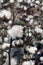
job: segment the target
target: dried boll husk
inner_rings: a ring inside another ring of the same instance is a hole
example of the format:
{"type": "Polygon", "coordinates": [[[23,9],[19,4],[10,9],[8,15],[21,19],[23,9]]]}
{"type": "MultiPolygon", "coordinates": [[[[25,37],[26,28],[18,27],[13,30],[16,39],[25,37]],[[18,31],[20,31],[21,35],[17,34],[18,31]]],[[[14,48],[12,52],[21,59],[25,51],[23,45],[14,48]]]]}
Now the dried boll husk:
{"type": "Polygon", "coordinates": [[[7,32],[4,28],[3,30],[2,28],[1,33],[2,38],[6,37],[7,33],[7,32]]]}

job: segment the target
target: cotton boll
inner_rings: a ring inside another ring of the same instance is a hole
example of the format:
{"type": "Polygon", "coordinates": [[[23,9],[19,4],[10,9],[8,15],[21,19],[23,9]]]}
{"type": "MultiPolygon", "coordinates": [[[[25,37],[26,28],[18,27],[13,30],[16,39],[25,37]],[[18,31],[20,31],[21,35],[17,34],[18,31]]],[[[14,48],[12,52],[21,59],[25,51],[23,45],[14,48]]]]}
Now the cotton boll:
{"type": "Polygon", "coordinates": [[[17,2],[22,2],[24,0],[17,0],[17,2]]]}
{"type": "Polygon", "coordinates": [[[28,15],[28,18],[32,19],[33,17],[33,15],[28,15]]]}
{"type": "Polygon", "coordinates": [[[8,53],[7,52],[3,52],[3,56],[8,57],[8,53]]]}
{"type": "Polygon", "coordinates": [[[27,8],[28,7],[24,6],[24,10],[27,10],[27,8]]]}
{"type": "Polygon", "coordinates": [[[43,61],[43,57],[40,57],[40,60],[43,61]]]}
{"type": "Polygon", "coordinates": [[[25,61],[21,64],[24,65],[34,65],[34,61],[30,60],[31,61],[25,61]]]}
{"type": "Polygon", "coordinates": [[[5,37],[4,40],[4,42],[8,42],[9,40],[9,38],[5,37]]]}
{"type": "Polygon", "coordinates": [[[8,20],[9,19],[11,18],[11,12],[10,11],[6,11],[5,16],[8,20]]]}
{"type": "Polygon", "coordinates": [[[23,35],[23,27],[20,25],[14,25],[14,26],[6,32],[14,39],[17,37],[21,38],[23,35]]]}
{"type": "Polygon", "coordinates": [[[21,64],[24,65],[31,65],[30,61],[25,61],[21,64]]]}
{"type": "Polygon", "coordinates": [[[5,49],[5,48],[10,46],[10,44],[8,43],[3,43],[2,48],[5,49]]]}
{"type": "Polygon", "coordinates": [[[3,0],[0,0],[1,3],[3,3],[3,0]]]}
{"type": "Polygon", "coordinates": [[[42,35],[43,30],[40,28],[36,26],[35,29],[36,34],[37,33],[41,33],[42,35]]]}
{"type": "Polygon", "coordinates": [[[39,42],[42,44],[43,44],[43,39],[39,42]]]}
{"type": "Polygon", "coordinates": [[[34,54],[36,54],[34,53],[38,50],[37,49],[36,47],[29,47],[31,48],[27,47],[26,50],[31,53],[34,54]]]}
{"type": "MultiPolygon", "coordinates": [[[[11,58],[11,65],[17,65],[17,58],[11,58]]],[[[4,65],[8,65],[9,63],[9,58],[7,58],[4,64],[4,65]]]]}
{"type": "Polygon", "coordinates": [[[12,58],[14,54],[16,54],[17,51],[18,53],[18,49],[16,48],[11,48],[11,54],[10,52],[12,58]]]}
{"type": "Polygon", "coordinates": [[[12,24],[12,20],[9,20],[8,23],[10,26],[12,24]]]}
{"type": "Polygon", "coordinates": [[[29,21],[30,19],[31,18],[26,18],[26,21],[29,21]]]}
{"type": "Polygon", "coordinates": [[[12,58],[11,61],[11,65],[17,65],[17,59],[12,58]]]}
{"type": "Polygon", "coordinates": [[[14,3],[14,0],[10,0],[10,3],[14,3]]]}
{"type": "Polygon", "coordinates": [[[40,1],[38,0],[34,2],[37,4],[40,4],[40,1]]]}
{"type": "Polygon", "coordinates": [[[35,1],[36,0],[32,0],[33,4],[35,1]]]}
{"type": "Polygon", "coordinates": [[[23,40],[19,39],[21,40],[14,40],[12,43],[13,46],[15,46],[15,44],[18,45],[22,45],[23,44],[23,40]]]}
{"type": "Polygon", "coordinates": [[[28,15],[26,19],[26,21],[31,21],[29,20],[33,18],[33,16],[32,15],[28,15]]]}
{"type": "Polygon", "coordinates": [[[27,3],[30,4],[31,2],[31,0],[27,0],[27,3]]]}
{"type": "Polygon", "coordinates": [[[11,17],[11,12],[6,10],[2,10],[0,13],[0,18],[6,17],[4,18],[10,19],[11,17]]]}
{"type": "Polygon", "coordinates": [[[12,41],[12,46],[16,47],[15,46],[15,42],[17,41],[12,41]]]}
{"type": "Polygon", "coordinates": [[[31,31],[30,33],[29,31],[29,37],[33,36],[32,35],[31,31]]]}
{"type": "Polygon", "coordinates": [[[7,32],[10,36],[11,37],[14,39],[16,38],[14,32],[13,34],[12,29],[9,29],[7,32]]]}
{"type": "Polygon", "coordinates": [[[37,48],[35,47],[30,47],[29,52],[33,54],[37,51],[37,48]]]}
{"type": "Polygon", "coordinates": [[[31,19],[29,23],[31,26],[33,22],[33,19],[31,19]]]}
{"type": "Polygon", "coordinates": [[[32,4],[31,2],[30,6],[34,6],[33,2],[32,4]]]}

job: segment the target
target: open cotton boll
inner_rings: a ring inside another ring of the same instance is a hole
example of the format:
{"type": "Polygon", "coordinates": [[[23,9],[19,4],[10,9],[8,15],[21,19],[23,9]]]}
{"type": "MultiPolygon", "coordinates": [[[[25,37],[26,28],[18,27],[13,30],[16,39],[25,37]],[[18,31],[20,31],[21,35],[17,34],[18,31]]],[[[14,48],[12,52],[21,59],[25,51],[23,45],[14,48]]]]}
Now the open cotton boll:
{"type": "Polygon", "coordinates": [[[18,54],[18,51],[19,53],[18,48],[11,48],[11,54],[10,52],[11,57],[15,56],[17,51],[18,54]]]}
{"type": "Polygon", "coordinates": [[[43,30],[40,28],[36,26],[35,29],[36,34],[37,33],[41,33],[42,35],[43,30]]]}
{"type": "Polygon", "coordinates": [[[33,4],[35,1],[36,0],[32,0],[33,4]]]}
{"type": "Polygon", "coordinates": [[[14,0],[10,0],[10,3],[14,3],[14,0]]]}
{"type": "Polygon", "coordinates": [[[17,60],[13,58],[11,60],[11,65],[17,65],[17,60]]]}
{"type": "Polygon", "coordinates": [[[42,12],[43,10],[43,5],[41,8],[42,12]]]}
{"type": "Polygon", "coordinates": [[[19,39],[21,40],[14,40],[12,43],[13,46],[15,46],[15,44],[18,45],[23,44],[23,40],[19,39]]]}
{"type": "Polygon", "coordinates": [[[11,17],[11,12],[10,11],[6,11],[5,13],[5,17],[8,19],[12,18],[11,17]]]}
{"type": "Polygon", "coordinates": [[[5,49],[5,48],[10,46],[10,44],[8,43],[3,43],[2,48],[5,49]]]}
{"type": "Polygon", "coordinates": [[[10,26],[12,24],[12,20],[9,20],[8,23],[10,26]]]}
{"type": "Polygon", "coordinates": [[[42,44],[43,44],[43,39],[39,42],[42,44]]]}
{"type": "Polygon", "coordinates": [[[21,38],[23,35],[23,27],[20,25],[14,25],[12,28],[7,31],[7,32],[10,36],[11,37],[14,39],[17,37],[21,38]]]}
{"type": "Polygon", "coordinates": [[[34,63],[31,59],[30,61],[25,61],[21,64],[24,65],[34,65],[34,63]]]}
{"type": "Polygon", "coordinates": [[[5,15],[5,18],[10,19],[11,17],[11,12],[6,10],[2,10],[0,13],[0,18],[3,18],[5,15]]]}
{"type": "Polygon", "coordinates": [[[8,36],[7,38],[6,36],[4,39],[4,42],[8,42],[9,40],[8,36]]]}
{"type": "Polygon", "coordinates": [[[35,47],[29,47],[31,48],[27,47],[26,50],[33,54],[37,51],[37,48],[35,47]]]}
{"type": "Polygon", "coordinates": [[[33,36],[32,35],[31,31],[29,34],[29,37],[33,36]]]}
{"type": "Polygon", "coordinates": [[[22,65],[31,65],[30,61],[24,61],[22,65]]]}
{"type": "MultiPolygon", "coordinates": [[[[17,65],[17,58],[11,58],[11,65],[17,65]]],[[[9,63],[9,58],[7,58],[4,64],[4,65],[8,65],[9,63]]]]}
{"type": "Polygon", "coordinates": [[[1,3],[3,3],[3,0],[0,0],[1,3]]]}
{"type": "Polygon", "coordinates": [[[40,57],[40,60],[43,61],[43,57],[40,57]]]}
{"type": "Polygon", "coordinates": [[[30,47],[29,52],[33,54],[37,51],[37,48],[35,47],[30,47]]]}
{"type": "Polygon", "coordinates": [[[28,7],[24,6],[24,10],[27,10],[27,8],[28,7]]]}
{"type": "Polygon", "coordinates": [[[24,0],[17,0],[17,2],[22,2],[24,0]]]}
{"type": "Polygon", "coordinates": [[[33,22],[33,19],[31,19],[29,23],[31,26],[33,22]]]}
{"type": "Polygon", "coordinates": [[[27,0],[27,3],[30,4],[31,2],[31,0],[27,0]]]}
{"type": "Polygon", "coordinates": [[[34,2],[37,4],[40,4],[40,1],[38,0],[34,2]]]}
{"type": "Polygon", "coordinates": [[[8,53],[7,52],[3,52],[3,56],[4,56],[8,57],[8,53]]]}

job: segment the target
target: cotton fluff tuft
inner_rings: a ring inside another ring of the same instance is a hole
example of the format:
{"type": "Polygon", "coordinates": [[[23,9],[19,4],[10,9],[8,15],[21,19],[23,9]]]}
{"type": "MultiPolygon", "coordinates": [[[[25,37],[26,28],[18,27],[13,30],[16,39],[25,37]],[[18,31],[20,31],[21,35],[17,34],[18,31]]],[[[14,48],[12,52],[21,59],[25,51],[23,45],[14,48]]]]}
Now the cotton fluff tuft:
{"type": "Polygon", "coordinates": [[[40,60],[43,61],[43,57],[40,57],[40,60]]]}
{"type": "Polygon", "coordinates": [[[31,2],[31,0],[27,0],[27,3],[30,4],[31,2]]]}
{"type": "Polygon", "coordinates": [[[40,28],[36,26],[35,29],[36,33],[41,33],[42,35],[43,30],[40,28]]]}
{"type": "Polygon", "coordinates": [[[3,43],[2,48],[5,49],[5,48],[10,46],[10,44],[8,43],[3,43]]]}
{"type": "Polygon", "coordinates": [[[30,45],[30,49],[28,46],[26,49],[28,51],[33,54],[36,54],[34,53],[38,50],[37,49],[36,47],[31,47],[30,45]]]}
{"type": "Polygon", "coordinates": [[[10,36],[11,37],[14,39],[17,37],[21,38],[23,35],[23,27],[20,25],[14,25],[12,28],[7,31],[7,32],[10,36]]]}
{"type": "Polygon", "coordinates": [[[4,56],[8,57],[8,53],[7,52],[3,52],[3,56],[4,56]]]}
{"type": "MultiPolygon", "coordinates": [[[[11,65],[17,65],[17,60],[18,62],[17,58],[11,58],[11,65]]],[[[7,58],[4,64],[4,65],[8,65],[9,63],[9,58],[7,58]]]]}
{"type": "Polygon", "coordinates": [[[34,65],[34,61],[30,60],[31,61],[24,61],[22,65],[34,65]]]}
{"type": "Polygon", "coordinates": [[[24,0],[17,0],[17,2],[22,2],[24,0]]]}
{"type": "Polygon", "coordinates": [[[5,15],[5,18],[10,19],[11,17],[11,12],[6,10],[2,10],[0,13],[0,18],[3,18],[5,15]]]}
{"type": "Polygon", "coordinates": [[[3,3],[3,0],[0,0],[1,3],[3,3]]]}
{"type": "Polygon", "coordinates": [[[17,60],[13,58],[11,60],[11,65],[17,65],[17,60]]]}
{"type": "Polygon", "coordinates": [[[23,44],[23,40],[19,39],[21,40],[14,40],[12,43],[12,44],[14,47],[16,43],[16,45],[23,44]]]}
{"type": "Polygon", "coordinates": [[[14,3],[14,0],[10,0],[10,3],[14,3]]]}

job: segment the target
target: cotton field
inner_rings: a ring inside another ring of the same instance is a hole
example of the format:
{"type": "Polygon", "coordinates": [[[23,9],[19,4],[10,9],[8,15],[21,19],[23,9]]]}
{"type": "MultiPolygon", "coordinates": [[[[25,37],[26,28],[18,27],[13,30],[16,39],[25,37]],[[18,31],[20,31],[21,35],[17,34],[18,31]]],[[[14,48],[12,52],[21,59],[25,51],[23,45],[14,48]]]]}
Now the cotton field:
{"type": "Polygon", "coordinates": [[[43,0],[0,0],[0,65],[43,65],[43,0]]]}

